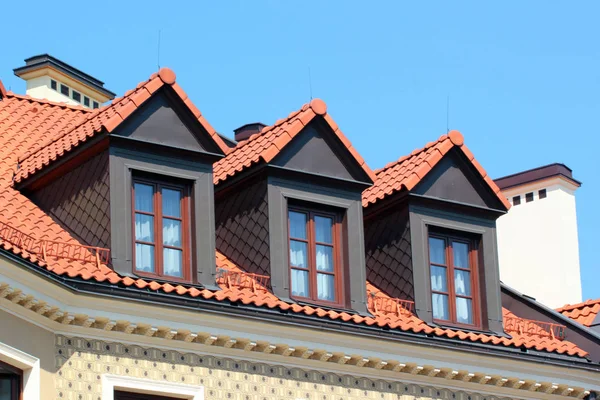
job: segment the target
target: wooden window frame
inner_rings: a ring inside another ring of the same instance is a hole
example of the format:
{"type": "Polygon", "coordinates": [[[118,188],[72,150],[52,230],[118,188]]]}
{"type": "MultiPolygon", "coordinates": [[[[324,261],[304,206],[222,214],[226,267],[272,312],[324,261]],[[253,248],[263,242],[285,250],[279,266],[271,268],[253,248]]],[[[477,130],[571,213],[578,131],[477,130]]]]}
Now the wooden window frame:
{"type": "Polygon", "coordinates": [[[547,190],[545,189],[540,189],[538,192],[538,197],[541,201],[541,199],[545,199],[547,196],[547,190]]]}
{"type": "Polygon", "coordinates": [[[191,220],[192,216],[191,205],[191,185],[182,183],[167,182],[163,179],[151,177],[144,177],[136,176],[132,178],[131,191],[132,245],[132,265],[134,273],[138,275],[157,279],[189,283],[192,281],[192,262],[191,257],[193,253],[191,241],[191,220]],[[166,188],[180,191],[182,194],[180,202],[180,218],[168,217],[170,219],[181,221],[182,235],[182,247],[170,246],[164,246],[162,238],[162,224],[163,220],[162,207],[162,189],[166,188]],[[167,275],[163,273],[163,248],[169,248],[182,250],[182,277],[167,275]],[[146,215],[150,215],[154,217],[154,242],[146,242],[137,240],[135,236],[135,213],[146,215]],[[154,273],[142,271],[136,269],[136,251],[135,247],[136,243],[154,245],[154,273]],[[135,210],[135,183],[153,186],[153,213],[135,210]]]}
{"type": "Polygon", "coordinates": [[[534,194],[533,192],[529,192],[525,194],[526,203],[533,202],[534,200],[534,194]]]}
{"type": "Polygon", "coordinates": [[[521,196],[519,195],[515,195],[517,196],[513,196],[513,205],[516,206],[521,204],[521,196]]]}
{"type": "Polygon", "coordinates": [[[434,291],[431,285],[431,279],[429,279],[430,296],[433,303],[433,294],[440,294],[448,296],[448,307],[449,319],[445,320],[433,318],[433,321],[441,325],[448,325],[470,329],[482,329],[482,321],[481,308],[482,302],[479,281],[479,241],[475,238],[464,235],[436,231],[428,233],[427,249],[429,274],[431,274],[431,265],[446,268],[446,279],[448,292],[434,291]],[[469,247],[469,269],[455,267],[451,243],[458,242],[467,244],[469,247]],[[459,323],[456,314],[456,297],[471,299],[472,303],[472,310],[473,324],[459,323]],[[457,270],[470,272],[471,280],[471,296],[457,295],[455,291],[454,273],[455,269],[457,270]],[[433,238],[444,240],[446,265],[431,262],[430,257],[429,238],[433,238]]]}
{"type": "Polygon", "coordinates": [[[0,361],[0,367],[10,372],[4,373],[0,372],[0,376],[8,376],[13,382],[17,382],[17,385],[12,386],[11,400],[22,400],[23,398],[24,383],[23,380],[23,371],[9,364],[0,361]]]}
{"type": "Polygon", "coordinates": [[[342,216],[340,212],[328,211],[324,206],[323,208],[298,205],[289,205],[287,210],[288,232],[288,254],[289,276],[290,298],[300,301],[333,307],[346,307],[345,300],[342,251],[342,216]],[[334,267],[333,273],[322,271],[317,271],[316,262],[316,245],[324,245],[333,247],[334,267]],[[315,226],[314,217],[319,216],[333,219],[332,234],[332,238],[333,244],[317,242],[315,236],[315,226]],[[309,277],[309,297],[292,296],[292,270],[299,270],[308,271],[309,277]],[[318,299],[317,277],[318,272],[334,276],[334,287],[335,301],[330,301],[318,299]],[[307,215],[307,239],[291,238],[290,223],[289,213],[294,212],[302,213],[307,215]],[[307,253],[308,268],[303,268],[292,266],[291,261],[291,240],[299,241],[307,243],[307,253]]]}

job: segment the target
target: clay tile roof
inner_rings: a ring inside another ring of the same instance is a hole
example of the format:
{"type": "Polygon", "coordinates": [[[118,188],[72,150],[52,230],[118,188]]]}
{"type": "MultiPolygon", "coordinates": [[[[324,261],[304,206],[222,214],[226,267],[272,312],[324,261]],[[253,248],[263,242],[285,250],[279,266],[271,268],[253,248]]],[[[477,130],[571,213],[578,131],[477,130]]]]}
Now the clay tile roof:
{"type": "Polygon", "coordinates": [[[229,149],[215,130],[201,114],[177,83],[175,73],[168,68],[162,68],[159,72],[154,74],[146,81],[141,83],[134,89],[129,91],[122,97],[116,98],[108,105],[92,111],[79,121],[54,135],[18,158],[18,167],[14,179],[15,183],[22,181],[60,157],[104,131],[109,133],[113,131],[157,91],[165,85],[169,85],[187,106],[223,152],[227,153],[229,149]]]}
{"type": "Polygon", "coordinates": [[[458,131],[454,130],[445,135],[441,136],[437,141],[428,143],[424,148],[415,150],[410,155],[402,157],[398,160],[388,164],[381,169],[375,171],[377,178],[372,186],[363,191],[363,206],[366,207],[396,192],[404,190],[410,191],[423,179],[451,149],[458,148],[467,157],[507,210],[510,208],[510,204],[498,187],[474,157],[464,143],[463,135],[458,131]]]}
{"type": "Polygon", "coordinates": [[[556,311],[573,320],[585,326],[589,327],[593,325],[596,318],[600,312],[600,299],[596,299],[594,300],[588,300],[584,302],[575,304],[568,304],[564,306],[557,309],[556,311]]]}
{"type": "Polygon", "coordinates": [[[326,104],[321,99],[314,99],[309,103],[304,105],[300,110],[290,113],[287,118],[278,120],[275,124],[266,127],[231,149],[228,155],[214,164],[214,181],[215,185],[256,164],[263,162],[267,163],[274,159],[284,147],[318,115],[323,117],[326,122],[373,182],[375,179],[375,175],[342,132],[328,113],[326,104]]]}
{"type": "MultiPolygon", "coordinates": [[[[43,241],[55,241],[81,248],[81,243],[27,197],[13,187],[12,177],[17,159],[26,160],[33,154],[40,152],[39,143],[54,143],[76,127],[86,126],[96,130],[99,123],[110,125],[109,121],[121,112],[125,114],[128,106],[120,99],[114,102],[120,104],[94,111],[15,95],[9,92],[6,97],[0,100],[0,146],[3,150],[3,156],[0,160],[0,248],[21,257],[42,269],[61,276],[141,289],[148,289],[211,301],[225,301],[310,315],[350,324],[361,324],[414,333],[420,335],[433,335],[461,341],[484,343],[515,348],[523,348],[582,357],[588,354],[571,342],[547,335],[543,330],[526,331],[517,329],[509,332],[509,337],[430,326],[403,307],[403,312],[395,312],[385,307],[371,307],[372,316],[363,316],[305,305],[288,303],[276,297],[268,288],[268,280],[256,275],[248,274],[220,253],[216,251],[216,264],[218,268],[233,273],[225,274],[218,282],[222,290],[217,291],[158,282],[143,278],[136,279],[122,276],[100,261],[86,262],[87,257],[82,256],[80,260],[72,260],[59,252],[51,256],[41,254],[34,244],[43,241]]],[[[376,295],[381,306],[385,303],[404,305],[409,302],[390,298],[367,281],[365,290],[376,295]]],[[[146,96],[147,85],[157,85],[155,76],[124,97],[133,102],[141,96],[146,96]]],[[[315,113],[324,111],[317,104],[305,107],[293,115],[298,116],[310,108],[315,113]]],[[[512,316],[512,321],[520,322],[517,317],[505,309],[503,314],[512,316]]],[[[175,78],[167,75],[161,78],[168,82],[175,78]]]]}

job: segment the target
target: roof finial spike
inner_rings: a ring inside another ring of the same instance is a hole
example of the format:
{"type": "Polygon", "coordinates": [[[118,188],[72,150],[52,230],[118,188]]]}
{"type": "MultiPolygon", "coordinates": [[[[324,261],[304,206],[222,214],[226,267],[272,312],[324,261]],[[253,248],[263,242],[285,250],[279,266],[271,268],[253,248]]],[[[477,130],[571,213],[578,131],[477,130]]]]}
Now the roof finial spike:
{"type": "Polygon", "coordinates": [[[313,99],[312,86],[311,69],[309,65],[308,70],[308,76],[309,84],[310,100],[312,100],[313,99]]]}
{"type": "Polygon", "coordinates": [[[160,70],[160,53],[161,35],[161,29],[158,30],[158,34],[157,53],[157,70],[160,70]]]}
{"type": "Polygon", "coordinates": [[[449,111],[450,103],[450,97],[451,96],[447,95],[447,113],[446,118],[447,132],[448,134],[450,130],[449,127],[449,117],[450,109],[449,111]]]}

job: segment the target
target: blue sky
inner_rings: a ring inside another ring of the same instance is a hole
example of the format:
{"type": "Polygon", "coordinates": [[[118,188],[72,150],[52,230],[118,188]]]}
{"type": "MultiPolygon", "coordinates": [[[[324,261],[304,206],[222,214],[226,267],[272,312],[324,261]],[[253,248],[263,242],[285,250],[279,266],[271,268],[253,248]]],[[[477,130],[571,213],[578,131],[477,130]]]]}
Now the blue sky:
{"type": "Polygon", "coordinates": [[[310,100],[309,69],[312,80],[312,94],[325,100],[333,117],[373,169],[381,167],[446,132],[446,96],[450,96],[450,128],[461,130],[470,149],[493,178],[554,162],[565,162],[584,185],[577,192],[580,249],[584,298],[600,297],[600,264],[596,255],[600,214],[597,207],[600,196],[600,148],[597,143],[600,108],[600,23],[600,2],[517,1],[493,2],[311,1],[170,1],[118,1],[57,3],[29,1],[27,13],[17,1],[4,4],[0,48],[0,76],[6,87],[24,94],[24,83],[11,72],[28,56],[47,52],[106,82],[106,87],[120,95],[157,70],[157,38],[161,29],[160,65],[172,67],[186,92],[218,131],[230,135],[234,128],[251,121],[273,122],[310,100]]]}

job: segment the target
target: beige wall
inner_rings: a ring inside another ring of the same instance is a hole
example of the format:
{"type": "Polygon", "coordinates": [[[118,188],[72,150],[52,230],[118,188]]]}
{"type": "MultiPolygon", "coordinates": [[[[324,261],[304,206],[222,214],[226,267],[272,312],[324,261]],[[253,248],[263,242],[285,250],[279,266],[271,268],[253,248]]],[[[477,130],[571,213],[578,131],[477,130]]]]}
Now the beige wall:
{"type": "Polygon", "coordinates": [[[42,399],[56,399],[54,376],[57,370],[55,362],[54,352],[54,344],[55,338],[53,333],[25,321],[1,310],[0,311],[0,342],[17,349],[39,359],[40,361],[40,379],[42,399]]]}
{"type": "Polygon", "coordinates": [[[356,400],[361,399],[398,400],[428,399],[435,398],[454,400],[494,400],[494,396],[454,392],[440,388],[426,387],[398,382],[389,382],[316,371],[223,358],[193,353],[188,353],[129,345],[57,335],[56,340],[55,354],[59,371],[56,382],[58,398],[78,400],[101,400],[102,374],[109,374],[205,387],[205,399],[262,400],[299,399],[322,400],[356,400]]]}

